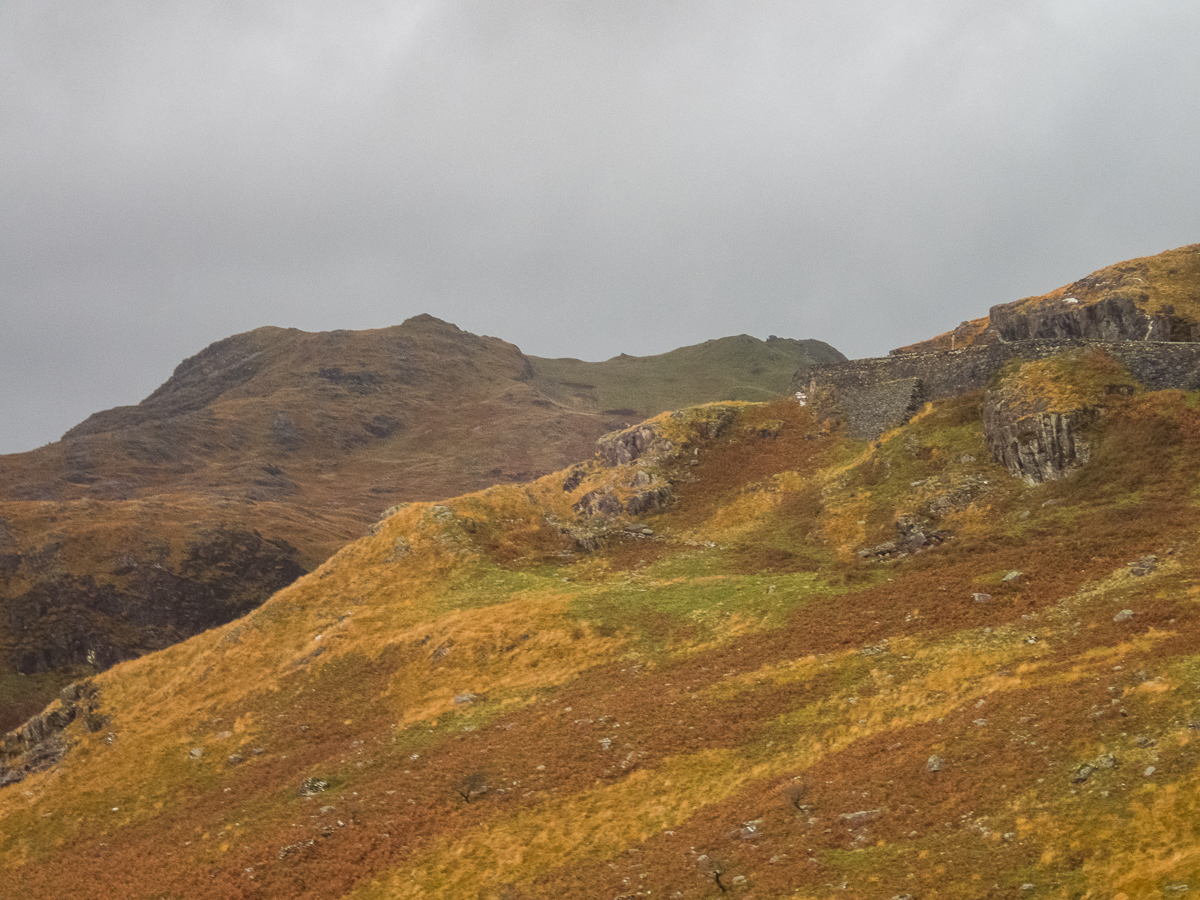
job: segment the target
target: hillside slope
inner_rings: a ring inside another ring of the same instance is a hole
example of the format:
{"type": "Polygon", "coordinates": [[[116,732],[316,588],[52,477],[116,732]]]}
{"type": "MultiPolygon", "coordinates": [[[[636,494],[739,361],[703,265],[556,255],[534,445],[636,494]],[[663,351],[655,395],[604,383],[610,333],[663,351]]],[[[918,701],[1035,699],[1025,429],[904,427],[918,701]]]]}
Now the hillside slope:
{"type": "Polygon", "coordinates": [[[1192,244],[1153,256],[1130,260],[1109,266],[1046,294],[992,307],[987,317],[963,322],[958,328],[928,340],[893,350],[892,354],[959,349],[998,340],[1057,339],[1187,341],[1200,340],[1200,244],[1192,244]]]}
{"type": "Polygon", "coordinates": [[[169,644],[242,614],[364,532],[383,510],[400,502],[435,499],[506,482],[523,482],[592,455],[597,436],[668,408],[684,395],[689,401],[768,396],[787,388],[782,369],[840,354],[820,342],[727,338],[657,356],[588,363],[535,360],[501,339],[476,336],[431,316],[418,316],[392,328],[358,332],[305,333],[294,329],[264,328],[217,342],[181,364],[164,384],[140,404],[96,413],[50,446],[0,458],[0,728],[11,728],[44,704],[66,679],[169,644]],[[563,384],[554,373],[566,370],[591,382],[563,384]],[[60,677],[29,680],[12,674],[58,673],[60,677]]]}
{"type": "Polygon", "coordinates": [[[1200,551],[1193,539],[1200,512],[1200,414],[1194,394],[1139,391],[1112,361],[1089,356],[1006,371],[998,398],[1044,412],[1087,407],[1077,426],[1090,451],[1059,478],[1031,485],[992,460],[982,426],[980,393],[940,402],[873,444],[851,441],[794,403],[712,405],[660,417],[606,439],[596,460],[522,485],[501,485],[438,503],[411,503],[244,618],[96,676],[4,742],[0,797],[0,863],[7,891],[23,898],[606,898],[1160,897],[1200,883],[1196,678],[1200,676],[1200,551]]]}

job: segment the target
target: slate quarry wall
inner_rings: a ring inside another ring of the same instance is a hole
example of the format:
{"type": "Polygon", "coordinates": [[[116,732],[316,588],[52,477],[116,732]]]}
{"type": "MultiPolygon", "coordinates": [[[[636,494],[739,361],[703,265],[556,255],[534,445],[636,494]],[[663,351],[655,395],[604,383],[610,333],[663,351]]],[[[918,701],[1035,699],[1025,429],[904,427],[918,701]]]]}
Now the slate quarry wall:
{"type": "Polygon", "coordinates": [[[1036,360],[1075,350],[1098,347],[1120,361],[1148,389],[1200,390],[1200,342],[1059,340],[1026,340],[979,345],[958,350],[908,354],[805,367],[796,373],[790,390],[804,393],[810,398],[829,397],[845,415],[849,434],[862,439],[874,439],[886,430],[902,424],[925,402],[945,398],[985,387],[993,377],[1011,359],[1036,360]]]}

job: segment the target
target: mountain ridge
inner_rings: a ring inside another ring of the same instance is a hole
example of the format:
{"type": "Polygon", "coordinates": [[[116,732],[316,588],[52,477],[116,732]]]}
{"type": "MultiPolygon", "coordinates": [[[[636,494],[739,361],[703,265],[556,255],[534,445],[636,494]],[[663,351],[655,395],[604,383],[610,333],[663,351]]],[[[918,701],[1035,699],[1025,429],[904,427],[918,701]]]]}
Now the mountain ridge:
{"type": "MultiPolygon", "coordinates": [[[[307,332],[270,326],[218,341],[181,363],[162,385],[137,405],[99,412],[68,431],[60,442],[26,453],[0,457],[0,608],[0,674],[60,671],[63,676],[161,648],[198,630],[243,614],[302,572],[310,571],[346,543],[360,536],[386,508],[401,502],[435,499],[506,482],[519,483],[592,456],[599,436],[662,411],[677,399],[695,401],[750,394],[756,399],[786,390],[784,371],[806,360],[842,357],[822,343],[725,338],[653,357],[627,358],[618,365],[550,362],[572,372],[585,365],[589,384],[563,385],[536,360],[500,338],[474,335],[427,314],[388,328],[365,331],[307,332]],[[705,374],[667,392],[655,388],[697,366],[696,354],[707,355],[705,374]],[[610,408],[598,401],[615,391],[623,402],[610,408]]],[[[23,700],[30,681],[0,683],[0,726],[10,728],[50,698],[41,687],[23,700]]]]}

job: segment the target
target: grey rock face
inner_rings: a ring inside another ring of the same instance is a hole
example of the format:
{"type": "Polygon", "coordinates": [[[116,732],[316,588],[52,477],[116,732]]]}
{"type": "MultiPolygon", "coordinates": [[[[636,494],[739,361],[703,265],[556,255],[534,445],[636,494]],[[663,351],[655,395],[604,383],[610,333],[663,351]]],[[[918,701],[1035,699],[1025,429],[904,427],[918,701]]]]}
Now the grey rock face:
{"type": "Polygon", "coordinates": [[[1129,294],[1116,294],[1092,304],[1072,304],[1065,300],[1041,305],[1033,309],[1019,310],[1019,303],[994,306],[990,312],[991,323],[1002,341],[1082,339],[1104,341],[1119,341],[1123,340],[1150,341],[1195,340],[1196,325],[1173,315],[1151,316],[1138,308],[1137,300],[1145,298],[1129,294]]]}
{"type": "Polygon", "coordinates": [[[631,515],[639,515],[669,506],[675,501],[675,493],[669,485],[664,485],[659,487],[639,492],[628,499],[625,504],[625,511],[631,515]]]}
{"type": "Polygon", "coordinates": [[[598,443],[598,455],[605,464],[610,466],[625,465],[639,458],[660,439],[656,428],[644,424],[626,430],[602,437],[598,443]]]}
{"type": "Polygon", "coordinates": [[[621,502],[615,494],[598,490],[586,493],[573,507],[574,511],[579,515],[588,517],[599,516],[611,516],[620,514],[623,509],[621,502]]]}
{"type": "Polygon", "coordinates": [[[1022,478],[1030,484],[1061,479],[1072,470],[1087,463],[1091,456],[1091,443],[1084,437],[1083,430],[1094,422],[1098,415],[1093,409],[1082,409],[1066,413],[1031,412],[1003,404],[996,395],[989,393],[985,399],[983,410],[984,435],[996,461],[1005,466],[1011,474],[1022,478]]]}
{"type": "Polygon", "coordinates": [[[791,385],[791,393],[802,392],[809,398],[827,397],[843,412],[852,434],[874,440],[885,429],[907,420],[908,410],[914,399],[936,401],[985,387],[1007,362],[1014,359],[1031,360],[1046,359],[1066,352],[1100,348],[1126,366],[1137,380],[1150,390],[1175,389],[1200,390],[1200,344],[1194,337],[1178,337],[1174,329],[1168,342],[1160,342],[1157,338],[1100,342],[1090,339],[1068,339],[999,341],[955,351],[915,353],[804,367],[796,372],[791,385]],[[905,380],[919,381],[922,395],[919,399],[900,388],[905,380]]]}

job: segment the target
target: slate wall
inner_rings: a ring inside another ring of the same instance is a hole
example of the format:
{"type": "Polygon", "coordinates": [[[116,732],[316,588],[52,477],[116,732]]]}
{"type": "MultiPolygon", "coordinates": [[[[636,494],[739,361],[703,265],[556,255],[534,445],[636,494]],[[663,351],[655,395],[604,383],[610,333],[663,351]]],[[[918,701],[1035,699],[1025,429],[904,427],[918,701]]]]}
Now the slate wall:
{"type": "Polygon", "coordinates": [[[830,396],[846,416],[851,435],[870,440],[886,430],[906,422],[917,399],[938,400],[985,387],[1002,366],[1012,359],[1037,360],[1073,350],[1099,347],[1123,363],[1141,383],[1151,390],[1171,389],[1200,390],[1200,343],[1133,341],[1107,342],[1084,340],[1032,340],[994,343],[962,349],[854,360],[844,363],[809,366],[798,371],[793,379],[791,391],[804,391],[809,397],[830,396]]]}

